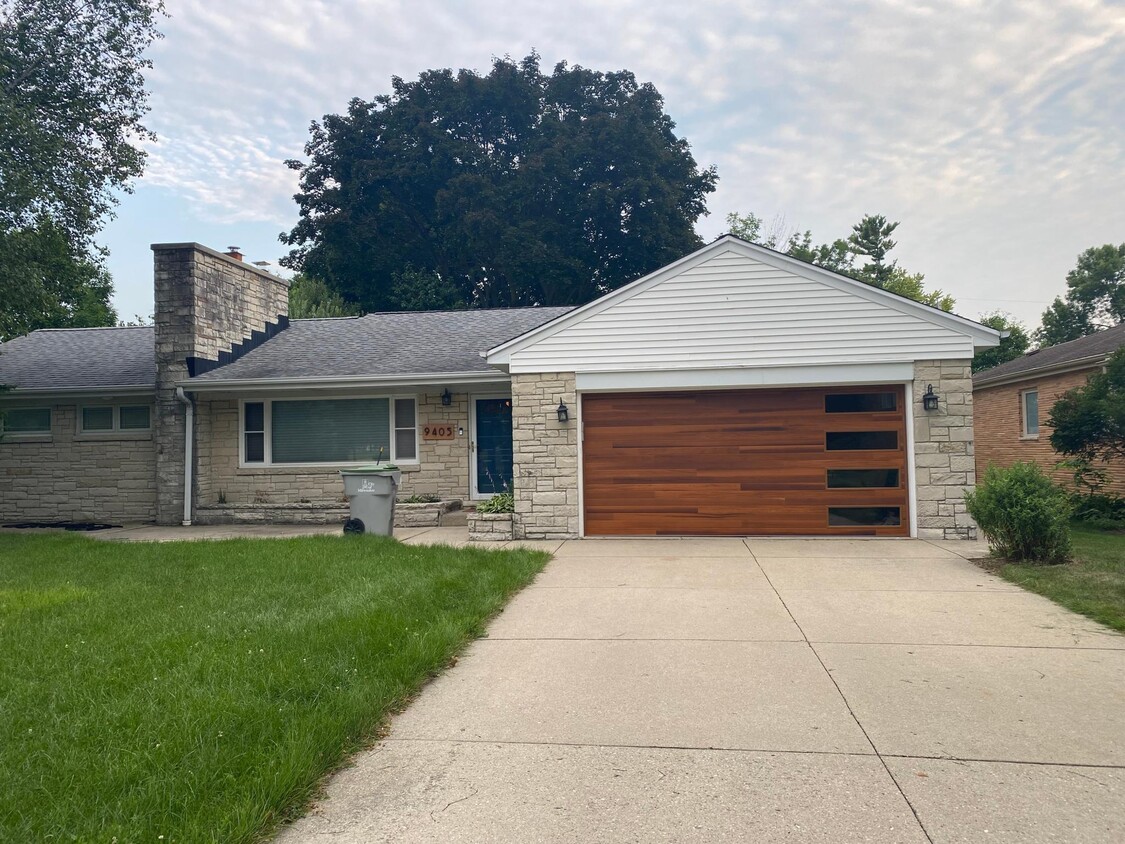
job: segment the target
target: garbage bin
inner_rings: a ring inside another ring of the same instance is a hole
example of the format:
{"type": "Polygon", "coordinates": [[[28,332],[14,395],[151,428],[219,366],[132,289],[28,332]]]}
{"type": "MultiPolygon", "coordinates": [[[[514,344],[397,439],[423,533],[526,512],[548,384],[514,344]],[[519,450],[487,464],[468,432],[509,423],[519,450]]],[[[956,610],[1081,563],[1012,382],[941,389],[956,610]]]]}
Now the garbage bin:
{"type": "Polygon", "coordinates": [[[350,517],[344,532],[359,532],[389,536],[393,536],[395,498],[401,474],[397,467],[384,465],[352,468],[340,471],[349,503],[350,517]]]}

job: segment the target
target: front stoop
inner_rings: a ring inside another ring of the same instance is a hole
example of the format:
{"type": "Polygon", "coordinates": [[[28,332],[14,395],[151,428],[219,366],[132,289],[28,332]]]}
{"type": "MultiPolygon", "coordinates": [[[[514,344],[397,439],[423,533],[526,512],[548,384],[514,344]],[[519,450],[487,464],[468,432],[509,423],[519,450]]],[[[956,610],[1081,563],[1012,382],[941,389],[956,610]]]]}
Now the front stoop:
{"type": "Polygon", "coordinates": [[[467,515],[470,541],[488,542],[509,541],[513,539],[513,513],[484,513],[472,512],[467,515]]]}

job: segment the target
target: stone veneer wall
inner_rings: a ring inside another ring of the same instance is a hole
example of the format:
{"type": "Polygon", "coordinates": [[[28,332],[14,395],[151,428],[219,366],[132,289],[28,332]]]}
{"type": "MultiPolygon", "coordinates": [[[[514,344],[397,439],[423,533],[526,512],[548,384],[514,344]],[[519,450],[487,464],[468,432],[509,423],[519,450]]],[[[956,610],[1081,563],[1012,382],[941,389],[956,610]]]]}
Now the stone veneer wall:
{"type": "Polygon", "coordinates": [[[963,496],[975,483],[972,378],[968,359],[915,362],[913,387],[914,405],[915,469],[917,496],[918,537],[929,539],[975,539],[977,528],[967,511],[963,496]],[[924,411],[921,398],[931,383],[939,399],[938,411],[924,411]]]}
{"type": "MultiPolygon", "coordinates": [[[[52,404],[52,430],[49,437],[9,435],[0,440],[0,523],[16,521],[98,521],[125,522],[152,521],[155,515],[156,485],[154,444],[150,433],[124,433],[109,435],[78,435],[77,430],[77,406],[52,404]]],[[[141,404],[145,401],[134,398],[121,401],[126,404],[141,404]]]]}
{"type": "Polygon", "coordinates": [[[576,537],[579,532],[578,469],[577,451],[579,427],[575,377],[573,373],[512,374],[515,515],[513,529],[517,539],[546,539],[576,537]],[[558,422],[556,411],[560,398],[570,409],[570,420],[565,424],[558,422]]]}
{"type": "MultiPolygon", "coordinates": [[[[196,409],[198,456],[197,506],[218,505],[220,493],[229,505],[265,505],[309,503],[325,506],[347,506],[337,467],[239,467],[239,399],[216,394],[197,396],[196,409]]],[[[417,395],[417,420],[419,427],[419,466],[404,465],[399,496],[433,495],[445,498],[469,499],[469,430],[467,394],[454,394],[451,406],[441,406],[440,392],[417,395]],[[454,425],[464,430],[464,435],[451,440],[423,440],[420,428],[431,423],[454,425]]]]}
{"type": "MultiPolygon", "coordinates": [[[[178,524],[183,516],[183,484],[186,408],[175,396],[175,383],[187,379],[187,357],[217,358],[218,353],[247,338],[288,312],[288,282],[243,262],[197,244],[154,244],[155,288],[155,346],[157,370],[157,387],[154,435],[156,450],[156,520],[162,524],[178,524]]],[[[197,431],[195,439],[196,448],[203,441],[197,431]]],[[[196,467],[206,465],[197,458],[196,467]]]]}

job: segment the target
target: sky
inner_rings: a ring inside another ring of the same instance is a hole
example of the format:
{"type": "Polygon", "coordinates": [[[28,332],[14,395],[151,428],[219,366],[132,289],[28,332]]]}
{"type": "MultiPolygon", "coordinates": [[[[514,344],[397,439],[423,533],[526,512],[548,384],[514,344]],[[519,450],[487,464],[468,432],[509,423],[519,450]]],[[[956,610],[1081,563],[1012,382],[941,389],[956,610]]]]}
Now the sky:
{"type": "Polygon", "coordinates": [[[956,312],[972,318],[1000,308],[1034,329],[1083,249],[1125,238],[1125,3],[1088,0],[1020,0],[1016,2],[827,0],[573,0],[551,4],[518,0],[223,0],[169,0],[162,38],[151,47],[149,127],[156,132],[145,172],[102,233],[116,287],[114,302],[123,320],[152,314],[152,243],[195,241],[217,248],[240,245],[248,260],[277,262],[287,249],[277,238],[297,222],[296,176],[283,162],[301,157],[311,121],[389,91],[393,75],[409,79],[430,68],[489,70],[493,56],[541,54],[544,71],[562,61],[604,71],[628,69],[655,86],[700,166],[716,166],[720,180],[696,229],[706,241],[724,232],[727,212],[752,212],[789,230],[810,229],[816,242],[844,237],[865,213],[878,213],[900,222],[895,253],[901,265],[957,298],[956,312]]]}

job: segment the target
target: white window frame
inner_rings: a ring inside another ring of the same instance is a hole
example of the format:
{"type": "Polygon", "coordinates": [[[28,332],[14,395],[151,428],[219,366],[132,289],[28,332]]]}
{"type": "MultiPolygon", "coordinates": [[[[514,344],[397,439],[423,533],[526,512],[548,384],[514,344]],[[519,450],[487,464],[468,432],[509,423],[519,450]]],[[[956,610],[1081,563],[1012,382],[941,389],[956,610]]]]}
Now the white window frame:
{"type": "Polygon", "coordinates": [[[1024,390],[1019,392],[1021,424],[1021,439],[1035,440],[1039,438],[1040,418],[1039,392],[1038,388],[1024,390]],[[1029,432],[1028,424],[1027,401],[1027,396],[1033,394],[1036,396],[1036,432],[1029,432]]]}
{"type": "Polygon", "coordinates": [[[401,466],[420,466],[420,447],[418,431],[419,425],[419,400],[417,394],[383,394],[371,395],[280,396],[272,397],[240,398],[238,410],[239,469],[274,468],[272,469],[346,467],[370,465],[372,460],[342,462],[336,461],[289,463],[274,463],[272,455],[272,405],[274,401],[301,401],[367,399],[384,399],[388,401],[389,445],[389,456],[386,461],[401,466]],[[396,455],[395,434],[395,400],[412,399],[415,410],[415,458],[398,460],[396,455]],[[245,451],[245,404],[263,404],[264,445],[263,443],[263,461],[247,462],[245,451]]]}
{"type": "Polygon", "coordinates": [[[141,402],[109,405],[103,404],[86,404],[78,406],[76,416],[76,432],[78,436],[89,438],[104,437],[113,437],[117,438],[135,436],[141,437],[150,435],[152,431],[154,410],[152,405],[141,402]],[[149,415],[149,425],[144,428],[122,428],[120,422],[120,412],[122,407],[143,407],[148,407],[149,415]],[[112,425],[110,429],[96,429],[88,430],[84,428],[84,410],[89,409],[103,409],[108,407],[111,411],[112,425]]]}

